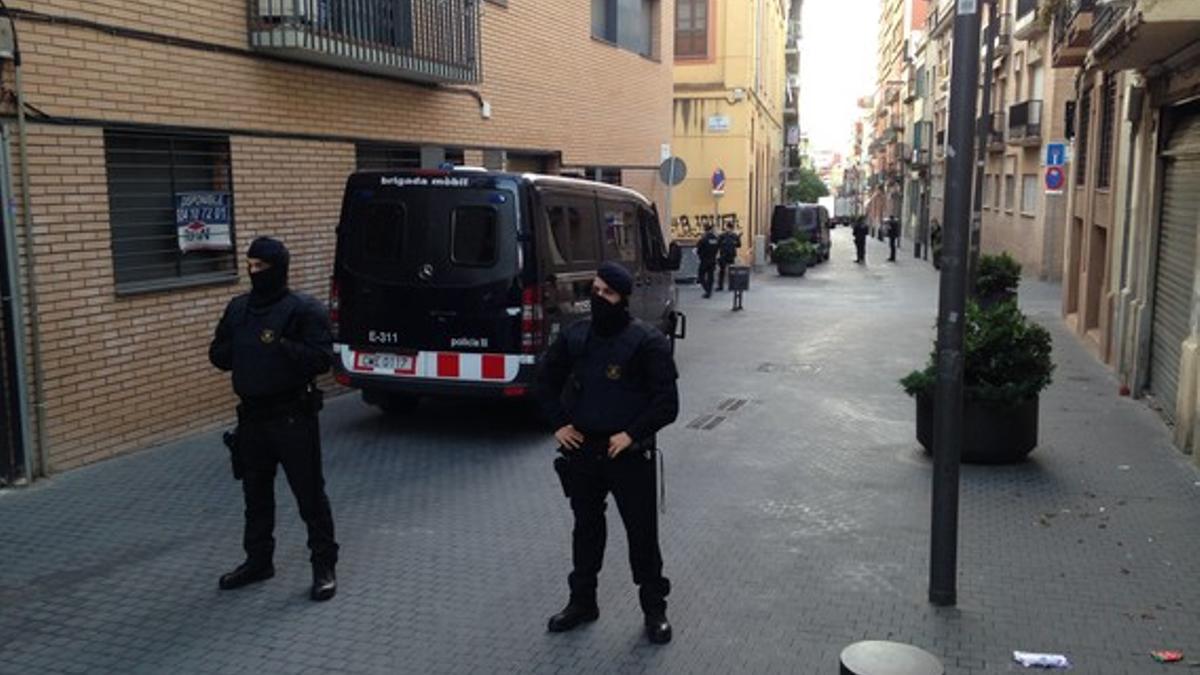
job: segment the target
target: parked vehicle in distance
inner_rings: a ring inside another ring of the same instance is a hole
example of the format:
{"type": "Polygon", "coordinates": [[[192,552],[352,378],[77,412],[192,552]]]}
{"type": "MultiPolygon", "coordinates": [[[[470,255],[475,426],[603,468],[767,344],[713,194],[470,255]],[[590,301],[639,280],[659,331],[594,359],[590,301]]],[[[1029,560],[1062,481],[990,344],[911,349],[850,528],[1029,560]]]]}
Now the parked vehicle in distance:
{"type": "Polygon", "coordinates": [[[620,261],[636,276],[636,289],[629,302],[633,315],[658,327],[673,340],[682,323],[672,272],[679,268],[680,250],[660,222],[654,204],[635,191],[598,182],[530,174],[514,174],[460,169],[354,173],[347,181],[337,235],[330,304],[336,356],[335,373],[338,383],[362,390],[364,399],[389,411],[409,410],[424,395],[531,397],[535,369],[542,354],[563,327],[590,312],[591,282],[601,261],[620,261]]]}
{"type": "Polygon", "coordinates": [[[772,248],[781,242],[798,236],[809,241],[817,248],[819,260],[824,261],[829,259],[831,246],[829,216],[827,208],[814,204],[782,204],[775,206],[772,216],[769,242],[772,248]]]}
{"type": "Polygon", "coordinates": [[[837,197],[835,200],[833,214],[830,221],[832,227],[840,224],[851,225],[859,214],[857,206],[857,200],[852,197],[837,197]]]}

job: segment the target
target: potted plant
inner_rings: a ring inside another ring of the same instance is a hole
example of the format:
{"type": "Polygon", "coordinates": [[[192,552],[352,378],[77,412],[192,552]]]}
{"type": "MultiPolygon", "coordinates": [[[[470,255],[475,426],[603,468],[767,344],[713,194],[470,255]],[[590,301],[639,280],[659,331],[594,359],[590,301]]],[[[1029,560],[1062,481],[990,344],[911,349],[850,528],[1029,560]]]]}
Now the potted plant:
{"type": "Polygon", "coordinates": [[[781,276],[803,276],[812,260],[816,258],[818,251],[812,243],[795,238],[791,238],[781,243],[773,250],[773,260],[776,264],[778,272],[781,276]]]}
{"type": "MultiPolygon", "coordinates": [[[[1039,394],[1050,384],[1054,367],[1051,357],[1051,338],[1048,332],[1020,312],[1015,302],[1001,302],[985,309],[975,302],[969,302],[964,329],[964,441],[961,458],[964,462],[991,464],[1021,461],[1037,446],[1039,394]]],[[[917,438],[928,452],[933,450],[933,420],[936,373],[935,355],[931,355],[930,364],[923,370],[914,371],[900,381],[905,391],[916,399],[917,421],[917,438]]]]}
{"type": "Polygon", "coordinates": [[[1021,276],[1021,265],[1007,253],[996,255],[984,255],[980,256],[974,291],[975,298],[984,309],[999,303],[1015,300],[1021,276]]]}

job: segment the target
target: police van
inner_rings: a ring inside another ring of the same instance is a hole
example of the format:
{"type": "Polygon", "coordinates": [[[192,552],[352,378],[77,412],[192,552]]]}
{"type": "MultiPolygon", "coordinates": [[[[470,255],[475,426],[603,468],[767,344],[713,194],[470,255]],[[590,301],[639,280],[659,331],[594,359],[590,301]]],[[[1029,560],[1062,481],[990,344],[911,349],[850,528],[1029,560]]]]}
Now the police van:
{"type": "Polygon", "coordinates": [[[407,410],[426,395],[531,397],[536,367],[543,352],[567,324],[590,313],[590,288],[600,262],[617,260],[632,272],[637,283],[630,301],[631,314],[661,329],[672,341],[685,331],[672,274],[680,265],[680,249],[672,243],[651,202],[635,191],[597,182],[542,175],[501,173],[462,169],[354,173],[347,182],[338,229],[330,302],[336,356],[335,373],[338,383],[360,389],[366,401],[393,413],[407,410]]]}

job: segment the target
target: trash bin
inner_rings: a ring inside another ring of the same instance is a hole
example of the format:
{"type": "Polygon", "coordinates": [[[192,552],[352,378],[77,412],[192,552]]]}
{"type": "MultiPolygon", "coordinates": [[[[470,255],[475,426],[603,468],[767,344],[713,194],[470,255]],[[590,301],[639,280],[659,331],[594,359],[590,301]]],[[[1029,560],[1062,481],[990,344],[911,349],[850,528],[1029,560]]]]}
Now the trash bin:
{"type": "Polygon", "coordinates": [[[729,287],[733,294],[733,311],[738,311],[743,309],[743,293],[749,289],[751,272],[751,267],[742,265],[733,265],[728,269],[729,279],[729,287]]]}

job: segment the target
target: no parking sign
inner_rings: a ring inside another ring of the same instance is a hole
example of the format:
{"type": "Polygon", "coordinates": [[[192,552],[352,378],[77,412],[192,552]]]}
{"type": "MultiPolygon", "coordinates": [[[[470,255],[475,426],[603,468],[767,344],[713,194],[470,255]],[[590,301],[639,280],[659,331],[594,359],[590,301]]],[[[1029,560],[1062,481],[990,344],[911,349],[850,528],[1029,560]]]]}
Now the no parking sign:
{"type": "Polygon", "coordinates": [[[1046,168],[1045,177],[1045,188],[1046,194],[1062,194],[1065,181],[1065,176],[1061,166],[1050,166],[1046,168]]]}

